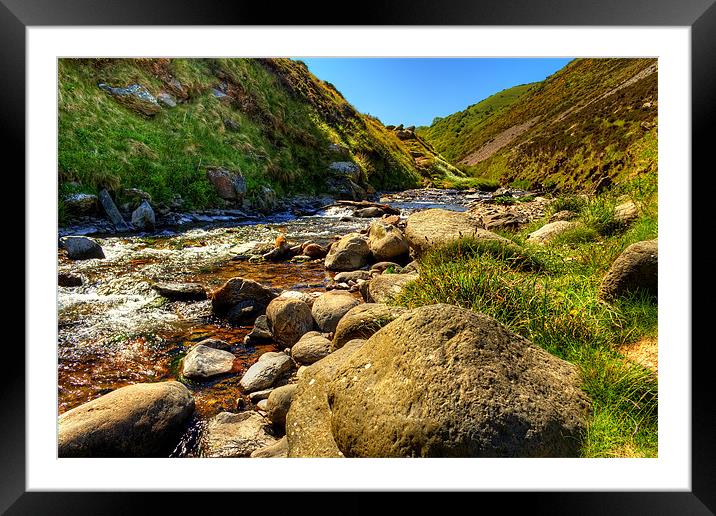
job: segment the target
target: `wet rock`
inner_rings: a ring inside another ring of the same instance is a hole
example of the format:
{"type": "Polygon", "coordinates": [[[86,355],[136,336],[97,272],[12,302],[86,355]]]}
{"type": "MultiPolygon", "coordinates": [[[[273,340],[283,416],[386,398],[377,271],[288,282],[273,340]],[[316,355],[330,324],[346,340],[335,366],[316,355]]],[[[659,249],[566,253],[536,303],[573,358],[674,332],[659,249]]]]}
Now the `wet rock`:
{"type": "Polygon", "coordinates": [[[213,185],[219,197],[225,200],[229,201],[242,202],[247,190],[245,179],[239,171],[230,171],[224,168],[207,168],[206,173],[206,177],[213,185]]]}
{"type": "Polygon", "coordinates": [[[307,256],[314,259],[324,258],[328,252],[327,249],[320,245],[315,243],[310,243],[302,248],[302,252],[307,256]]]}
{"type": "Polygon", "coordinates": [[[353,213],[353,217],[366,218],[375,218],[383,216],[385,212],[381,208],[375,207],[370,207],[357,210],[353,213]]]}
{"type": "Polygon", "coordinates": [[[257,362],[250,367],[243,376],[240,382],[241,388],[246,392],[251,392],[266,389],[272,386],[280,376],[290,370],[292,366],[292,362],[290,357],[284,353],[270,352],[262,355],[257,362]]]}
{"type": "Polygon", "coordinates": [[[338,349],[344,346],[348,342],[355,339],[367,339],[384,326],[406,312],[406,308],[377,303],[366,303],[357,306],[348,311],[340,320],[334,333],[334,337],[332,343],[332,349],[338,349]]]}
{"type": "Polygon", "coordinates": [[[291,245],[284,241],[267,253],[262,255],[265,260],[270,261],[282,261],[286,259],[291,256],[291,245]]]}
{"type": "Polygon", "coordinates": [[[255,451],[277,443],[278,439],[270,434],[269,422],[257,412],[249,411],[236,414],[227,412],[220,413],[209,421],[202,435],[200,456],[205,457],[248,457],[255,451]]]}
{"type": "Polygon", "coordinates": [[[325,265],[327,269],[337,271],[352,271],[360,268],[367,264],[371,254],[369,249],[367,240],[361,235],[357,233],[349,233],[332,245],[325,259],[325,265]]]}
{"type": "Polygon", "coordinates": [[[360,177],[360,169],[358,165],[354,163],[350,162],[334,162],[329,165],[329,172],[335,176],[344,177],[352,181],[358,181],[360,177]]]}
{"type": "Polygon", "coordinates": [[[161,109],[156,99],[144,86],[137,84],[132,84],[126,87],[112,87],[104,83],[99,83],[98,86],[107,92],[116,100],[130,109],[147,116],[155,116],[161,109]]]}
{"type": "Polygon", "coordinates": [[[370,271],[360,270],[356,270],[358,271],[341,272],[335,275],[334,280],[339,283],[341,282],[345,282],[361,280],[368,280],[372,277],[370,271]]]}
{"type": "Polygon", "coordinates": [[[117,207],[106,189],[102,189],[99,193],[99,200],[106,214],[114,226],[116,231],[121,232],[131,231],[130,226],[125,222],[117,207]]]}
{"type": "Polygon", "coordinates": [[[373,278],[368,284],[366,302],[375,303],[388,303],[394,301],[396,297],[400,294],[406,285],[413,282],[418,279],[418,274],[412,273],[408,274],[382,274],[373,278]]]}
{"type": "Polygon", "coordinates": [[[362,346],[366,341],[356,339],[345,344],[345,346],[303,370],[286,417],[286,434],[288,442],[288,457],[342,457],[343,455],[336,445],[331,430],[331,412],[326,391],[326,384],[333,376],[338,367],[362,346]]]}
{"type": "Polygon", "coordinates": [[[64,197],[63,200],[67,212],[72,215],[91,215],[96,213],[98,208],[98,197],[95,195],[83,193],[75,193],[64,197]]]}
{"type": "Polygon", "coordinates": [[[132,214],[132,219],[131,217],[132,224],[136,229],[145,230],[152,230],[155,228],[156,220],[154,211],[148,201],[144,200],[132,214]]]}
{"type": "Polygon", "coordinates": [[[418,254],[465,237],[469,237],[479,240],[497,241],[509,245],[514,245],[508,240],[482,228],[480,219],[466,212],[457,212],[440,209],[428,209],[411,214],[406,221],[405,235],[410,245],[418,254]]]}
{"type": "Polygon", "coordinates": [[[627,201],[616,206],[614,212],[614,217],[616,221],[622,224],[626,225],[631,223],[638,218],[638,209],[636,205],[633,201],[627,201]]]}
{"type": "Polygon", "coordinates": [[[231,345],[225,341],[215,338],[206,338],[196,344],[219,350],[230,351],[231,349],[231,345]]]}
{"type": "Polygon", "coordinates": [[[348,293],[340,291],[333,291],[320,295],[314,303],[312,309],[312,315],[319,329],[324,332],[334,332],[339,321],[352,307],[358,306],[359,302],[355,297],[348,293]]]}
{"type": "Polygon", "coordinates": [[[631,292],[642,291],[657,299],[658,295],[658,239],[638,242],[627,247],[613,263],[602,282],[599,293],[601,298],[608,301],[613,301],[631,292]]]}
{"type": "Polygon", "coordinates": [[[275,341],[286,346],[291,346],[297,342],[301,336],[311,330],[313,326],[313,318],[311,314],[311,308],[304,302],[300,300],[286,297],[280,297],[271,301],[266,310],[268,324],[275,341]]]}
{"type": "Polygon", "coordinates": [[[81,286],[83,283],[82,277],[71,273],[63,272],[58,272],[58,286],[63,287],[74,287],[81,286]]]}
{"type": "Polygon", "coordinates": [[[580,388],[581,381],[576,367],[554,356],[511,332],[490,317],[450,305],[434,305],[415,309],[396,319],[376,333],[346,361],[339,366],[326,388],[331,411],[331,431],[338,448],[348,457],[577,457],[590,412],[589,400],[580,388]]]}
{"type": "Polygon", "coordinates": [[[244,340],[245,344],[253,344],[272,340],[272,334],[269,328],[266,315],[260,315],[255,320],[253,329],[247,334],[244,340]]]}
{"type": "Polygon", "coordinates": [[[254,451],[250,456],[252,458],[288,458],[288,444],[287,437],[285,436],[278,441],[276,443],[254,451]]]}
{"type": "Polygon", "coordinates": [[[266,309],[266,305],[254,300],[244,300],[231,307],[226,314],[227,321],[232,325],[237,326],[241,326],[253,324],[258,317],[265,314],[266,309]]]}
{"type": "Polygon", "coordinates": [[[331,350],[331,341],[319,334],[313,335],[309,335],[315,332],[309,332],[300,339],[291,349],[291,356],[296,363],[304,365],[309,365],[323,358],[329,354],[331,350]]]}
{"type": "Polygon", "coordinates": [[[252,280],[239,277],[229,279],[223,286],[211,293],[212,310],[219,315],[225,315],[233,306],[237,305],[243,301],[250,301],[267,306],[278,294],[275,290],[260,284],[252,280]]]}
{"type": "Polygon", "coordinates": [[[202,285],[195,283],[178,283],[161,282],[152,284],[152,288],[158,292],[162,296],[171,300],[180,300],[184,301],[197,300],[202,300],[207,298],[206,290],[202,285]]]}
{"type": "Polygon", "coordinates": [[[267,403],[266,410],[268,419],[275,425],[281,427],[285,427],[286,415],[291,404],[292,399],[297,387],[296,383],[279,387],[273,390],[267,399],[267,403]]]}
{"type": "Polygon", "coordinates": [[[201,344],[197,344],[190,350],[184,358],[182,372],[183,376],[193,379],[204,379],[230,372],[233,367],[235,356],[230,352],[212,348],[201,344]]]}
{"type": "Polygon", "coordinates": [[[400,230],[393,225],[378,221],[371,224],[368,236],[368,246],[375,259],[379,261],[388,261],[408,254],[409,248],[408,241],[400,230]]]}
{"type": "Polygon", "coordinates": [[[539,229],[529,234],[526,241],[541,244],[546,244],[553,240],[555,237],[564,232],[575,228],[579,225],[577,222],[563,221],[558,221],[549,223],[543,226],[539,229]]]}
{"type": "Polygon", "coordinates": [[[189,390],[178,381],[155,383],[141,383],[120,388],[62,414],[58,420],[58,456],[63,457],[143,457],[166,456],[175,445],[194,409],[194,400],[189,390]]]}
{"type": "Polygon", "coordinates": [[[176,107],[177,104],[174,96],[170,94],[165,92],[161,92],[156,98],[158,103],[162,104],[167,107],[172,108],[176,107]]]}
{"type": "Polygon", "coordinates": [[[68,258],[75,260],[81,260],[97,258],[101,259],[105,258],[104,252],[99,244],[94,240],[88,237],[80,236],[67,236],[61,238],[59,241],[60,246],[66,250],[68,258]]]}

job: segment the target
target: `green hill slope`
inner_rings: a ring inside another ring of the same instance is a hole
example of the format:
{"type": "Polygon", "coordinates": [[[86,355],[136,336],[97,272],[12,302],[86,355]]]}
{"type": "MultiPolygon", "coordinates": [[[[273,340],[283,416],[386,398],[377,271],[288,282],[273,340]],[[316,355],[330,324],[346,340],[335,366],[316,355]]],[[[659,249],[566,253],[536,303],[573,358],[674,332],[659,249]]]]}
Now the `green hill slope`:
{"type": "Polygon", "coordinates": [[[248,200],[268,186],[280,196],[296,193],[319,193],[328,190],[326,176],[331,161],[352,161],[360,167],[359,183],[364,190],[415,187],[434,177],[463,174],[417,140],[418,150],[412,149],[374,118],[358,113],[333,86],[314,77],[302,62],[285,59],[61,59],[58,66],[59,130],[58,167],[60,194],[80,191],[91,193],[104,186],[119,196],[127,188],[137,188],[150,193],[154,201],[166,203],[180,195],[185,209],[223,205],[206,176],[207,168],[221,167],[244,177],[248,200]],[[134,95],[117,88],[133,87],[134,95]]]}
{"type": "Polygon", "coordinates": [[[492,97],[461,112],[437,121],[420,132],[428,142],[472,176],[497,180],[504,184],[574,190],[589,189],[603,179],[618,182],[639,174],[657,172],[658,68],[656,59],[576,59],[541,83],[530,85],[518,96],[513,96],[492,111],[481,116],[479,106],[497,104],[499,100],[492,97]]]}

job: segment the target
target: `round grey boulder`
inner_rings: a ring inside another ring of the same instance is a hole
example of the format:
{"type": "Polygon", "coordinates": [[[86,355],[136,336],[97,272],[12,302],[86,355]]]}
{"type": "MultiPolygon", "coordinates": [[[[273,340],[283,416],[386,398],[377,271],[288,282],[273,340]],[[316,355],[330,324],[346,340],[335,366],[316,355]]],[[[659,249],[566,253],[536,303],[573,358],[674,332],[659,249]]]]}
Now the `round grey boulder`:
{"type": "Polygon", "coordinates": [[[590,402],[580,388],[581,380],[576,367],[552,355],[510,331],[488,316],[450,305],[441,304],[417,308],[401,316],[378,331],[346,361],[339,366],[326,387],[331,416],[331,431],[338,449],[347,457],[577,457],[590,413],[590,402]]]}
{"type": "Polygon", "coordinates": [[[194,400],[188,388],[176,381],[145,383],[125,386],[61,414],[58,421],[58,453],[60,457],[143,457],[166,456],[176,444],[186,424],[194,410],[194,400]]]}
{"type": "Polygon", "coordinates": [[[296,390],[297,386],[296,384],[291,384],[275,388],[267,398],[267,406],[266,410],[268,419],[275,425],[282,427],[285,426],[286,419],[286,415],[291,404],[292,398],[296,390]]]}
{"type": "Polygon", "coordinates": [[[323,358],[329,354],[331,350],[331,341],[321,335],[309,335],[315,332],[309,332],[300,339],[291,349],[291,356],[297,363],[306,365],[311,364],[323,358]]]}
{"type": "Polygon", "coordinates": [[[183,376],[192,379],[206,379],[215,376],[228,373],[233,369],[234,361],[236,357],[230,352],[206,346],[201,344],[196,344],[187,354],[183,360],[182,372],[183,376]]]}
{"type": "Polygon", "coordinates": [[[287,297],[279,297],[270,302],[266,310],[268,325],[275,341],[289,347],[296,343],[302,336],[313,328],[313,318],[311,314],[311,308],[303,301],[298,299],[287,297]]]}
{"type": "Polygon", "coordinates": [[[607,301],[613,301],[632,292],[643,291],[655,299],[658,297],[658,240],[653,240],[637,242],[627,247],[612,264],[600,287],[600,297],[607,301]]]}
{"type": "Polygon", "coordinates": [[[290,370],[292,366],[292,362],[290,357],[284,353],[276,352],[269,352],[262,355],[257,362],[250,367],[244,374],[240,382],[241,388],[246,392],[251,392],[263,390],[272,386],[280,376],[290,370]]]}
{"type": "Polygon", "coordinates": [[[349,233],[332,245],[325,259],[325,266],[328,270],[339,271],[353,271],[366,265],[371,255],[367,240],[363,236],[358,233],[349,233]]]}
{"type": "Polygon", "coordinates": [[[143,200],[139,206],[133,211],[131,219],[132,224],[136,229],[145,230],[152,230],[155,228],[156,220],[154,211],[147,200],[143,200]]]}
{"type": "Polygon", "coordinates": [[[375,221],[370,227],[368,238],[368,244],[371,252],[376,260],[381,261],[389,261],[401,256],[407,255],[409,248],[408,241],[400,230],[393,225],[379,221],[375,221]]]}
{"type": "Polygon", "coordinates": [[[106,257],[101,246],[93,239],[82,236],[67,236],[60,239],[60,246],[66,250],[68,258],[75,260],[81,260],[97,258],[102,259],[106,257]]]}
{"type": "Polygon", "coordinates": [[[319,329],[324,332],[334,332],[339,321],[349,310],[358,305],[360,301],[346,291],[335,290],[323,294],[317,298],[313,304],[312,311],[312,315],[319,329]]]}
{"type": "Polygon", "coordinates": [[[338,349],[344,346],[348,342],[354,339],[367,339],[383,327],[407,311],[406,308],[376,303],[364,303],[353,308],[347,312],[339,322],[335,331],[331,349],[338,349]]]}

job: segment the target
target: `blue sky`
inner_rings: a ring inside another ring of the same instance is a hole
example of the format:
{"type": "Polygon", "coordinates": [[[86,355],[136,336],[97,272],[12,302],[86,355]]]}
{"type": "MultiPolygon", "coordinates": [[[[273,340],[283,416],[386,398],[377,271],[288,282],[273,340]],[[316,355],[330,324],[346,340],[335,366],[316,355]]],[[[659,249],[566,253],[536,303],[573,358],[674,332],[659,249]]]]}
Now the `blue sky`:
{"type": "Polygon", "coordinates": [[[310,71],[319,78],[333,84],[353,106],[362,112],[377,116],[384,124],[429,125],[436,116],[442,117],[461,110],[499,91],[513,86],[542,80],[567,64],[572,59],[566,58],[321,58],[301,58],[308,66],[310,71]]]}

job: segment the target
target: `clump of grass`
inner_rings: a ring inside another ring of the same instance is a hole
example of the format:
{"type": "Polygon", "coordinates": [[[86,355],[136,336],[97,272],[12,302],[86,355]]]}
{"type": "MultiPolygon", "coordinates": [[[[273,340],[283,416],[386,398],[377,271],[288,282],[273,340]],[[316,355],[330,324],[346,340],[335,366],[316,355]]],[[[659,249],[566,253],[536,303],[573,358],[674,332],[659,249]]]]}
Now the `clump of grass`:
{"type": "Polygon", "coordinates": [[[587,201],[585,197],[578,195],[570,194],[555,198],[550,204],[548,208],[548,213],[551,215],[561,211],[571,211],[577,213],[581,212],[582,208],[585,206],[587,201]]]}
{"type": "Polygon", "coordinates": [[[581,225],[569,229],[557,235],[552,241],[552,245],[574,245],[597,241],[599,237],[599,233],[592,227],[581,225]]]}

